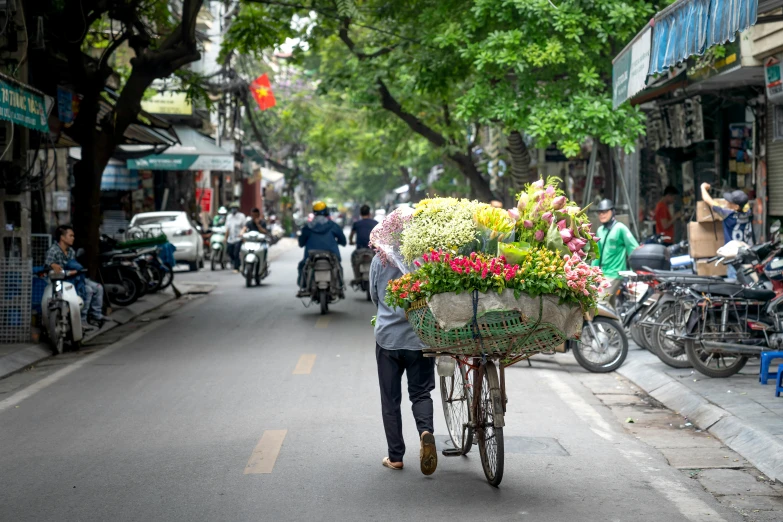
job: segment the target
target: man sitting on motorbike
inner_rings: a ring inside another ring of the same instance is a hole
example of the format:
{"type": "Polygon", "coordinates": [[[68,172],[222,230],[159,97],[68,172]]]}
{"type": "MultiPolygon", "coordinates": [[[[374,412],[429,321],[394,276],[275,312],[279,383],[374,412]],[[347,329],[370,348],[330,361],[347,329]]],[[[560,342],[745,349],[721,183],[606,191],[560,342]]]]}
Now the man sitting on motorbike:
{"type": "MultiPolygon", "coordinates": [[[[337,257],[337,261],[341,260],[339,249],[339,245],[346,246],[346,238],[341,228],[329,219],[329,211],[324,201],[316,201],[313,205],[314,219],[303,228],[299,237],[299,246],[305,248],[304,259],[298,264],[298,282],[300,289],[296,297],[306,297],[310,295],[309,290],[304,288],[305,284],[303,280],[303,269],[308,259],[310,251],[319,250],[332,252],[337,257]]],[[[341,287],[338,294],[343,298],[343,291],[341,287]]],[[[340,274],[342,282],[342,270],[340,266],[340,274]]]]}
{"type": "MultiPolygon", "coordinates": [[[[67,271],[67,276],[71,277],[76,276],[81,267],[76,260],[76,254],[72,246],[75,239],[73,228],[69,225],[61,225],[55,231],[54,237],[56,242],[49,249],[46,256],[45,265],[55,272],[62,272],[67,271]]],[[[102,313],[103,301],[103,286],[85,276],[83,284],[74,284],[77,292],[84,302],[84,306],[81,311],[81,317],[83,328],[88,328],[88,324],[99,324],[106,320],[102,313]]]]}
{"type": "Polygon", "coordinates": [[[592,265],[601,267],[606,278],[612,282],[621,279],[619,272],[627,269],[627,258],[639,245],[626,225],[616,220],[614,203],[609,199],[603,199],[598,206],[598,214],[601,225],[597,231],[599,251],[599,258],[594,261],[592,265]]]}
{"type": "Polygon", "coordinates": [[[361,250],[369,248],[370,233],[374,227],[378,225],[378,222],[370,217],[371,208],[367,205],[363,205],[360,209],[360,213],[361,219],[354,223],[349,238],[350,245],[356,245],[356,249],[352,254],[351,258],[355,281],[361,280],[360,267],[360,256],[357,255],[361,250]]]}
{"type": "Polygon", "coordinates": [[[243,230],[242,231],[242,236],[247,232],[252,231],[259,232],[266,235],[269,235],[266,222],[260,212],[259,208],[253,208],[251,211],[251,218],[247,221],[243,230]]]}
{"type": "Polygon", "coordinates": [[[233,265],[234,272],[238,272],[241,262],[240,258],[241,244],[241,234],[244,228],[247,219],[245,215],[239,211],[239,204],[235,202],[230,204],[230,214],[226,220],[226,228],[228,253],[233,265]]]}

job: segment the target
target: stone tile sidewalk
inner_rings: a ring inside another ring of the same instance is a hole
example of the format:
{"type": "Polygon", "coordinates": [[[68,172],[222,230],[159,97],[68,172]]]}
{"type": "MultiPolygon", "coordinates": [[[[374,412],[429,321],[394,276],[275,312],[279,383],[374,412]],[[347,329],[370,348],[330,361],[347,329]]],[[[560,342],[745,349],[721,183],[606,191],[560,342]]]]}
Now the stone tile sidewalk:
{"type": "Polygon", "coordinates": [[[618,372],[667,407],[685,416],[697,427],[710,433],[739,454],[768,476],[779,481],[783,481],[783,397],[776,398],[774,392],[774,381],[762,386],[758,381],[759,364],[757,360],[751,360],[741,372],[731,377],[723,379],[710,378],[690,369],[674,369],[664,364],[653,354],[633,345],[628,358],[618,372]]]}

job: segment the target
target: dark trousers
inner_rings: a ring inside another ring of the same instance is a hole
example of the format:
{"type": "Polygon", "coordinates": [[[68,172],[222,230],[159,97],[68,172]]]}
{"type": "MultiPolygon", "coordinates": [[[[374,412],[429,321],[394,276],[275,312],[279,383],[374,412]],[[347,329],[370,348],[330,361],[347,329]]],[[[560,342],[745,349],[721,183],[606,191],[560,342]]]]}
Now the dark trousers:
{"type": "Polygon", "coordinates": [[[393,462],[402,462],[405,451],[400,405],[402,396],[401,381],[403,373],[407,374],[409,398],[412,404],[412,411],[420,435],[425,431],[433,433],[433,404],[431,393],[435,387],[434,358],[425,358],[422,352],[417,350],[387,350],[376,344],[376,357],[378,368],[383,420],[388,448],[388,457],[393,462]]]}
{"type": "Polygon", "coordinates": [[[234,243],[231,243],[227,245],[229,257],[232,263],[234,270],[238,270],[241,265],[240,253],[242,245],[242,241],[234,243]]]}

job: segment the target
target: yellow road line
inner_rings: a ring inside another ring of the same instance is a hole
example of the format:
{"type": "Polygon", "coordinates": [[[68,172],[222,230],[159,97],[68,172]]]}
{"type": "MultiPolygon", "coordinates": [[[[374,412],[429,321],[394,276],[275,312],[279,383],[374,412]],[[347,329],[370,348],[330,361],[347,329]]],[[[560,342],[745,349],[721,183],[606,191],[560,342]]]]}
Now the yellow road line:
{"type": "Polygon", "coordinates": [[[317,320],[316,324],[316,328],[325,328],[328,326],[330,319],[329,317],[322,317],[317,320]]]}
{"type": "Polygon", "coordinates": [[[265,430],[259,442],[253,451],[244,471],[244,475],[251,474],[271,474],[280,452],[287,430],[265,430]]]}
{"type": "Polygon", "coordinates": [[[294,370],[293,371],[293,375],[297,375],[310,374],[314,365],[316,358],[316,354],[305,354],[300,357],[294,370]]]}

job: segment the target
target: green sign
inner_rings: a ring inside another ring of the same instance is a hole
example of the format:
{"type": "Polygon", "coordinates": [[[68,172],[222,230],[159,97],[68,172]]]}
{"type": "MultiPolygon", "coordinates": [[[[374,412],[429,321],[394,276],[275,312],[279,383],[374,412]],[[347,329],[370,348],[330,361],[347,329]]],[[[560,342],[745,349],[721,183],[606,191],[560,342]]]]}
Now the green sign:
{"type": "Polygon", "coordinates": [[[613,60],[613,107],[617,108],[623,102],[645,88],[650,62],[650,56],[652,36],[652,29],[648,27],[637,35],[637,37],[613,60]]]}
{"type": "Polygon", "coordinates": [[[41,132],[49,132],[44,96],[37,93],[19,84],[8,81],[0,76],[0,119],[8,121],[41,132]]]}
{"type": "Polygon", "coordinates": [[[234,160],[232,154],[220,155],[198,155],[176,154],[162,154],[149,156],[142,158],[128,160],[127,165],[129,169],[140,170],[187,170],[194,171],[207,170],[226,171],[233,172],[234,168],[234,160]]]}

